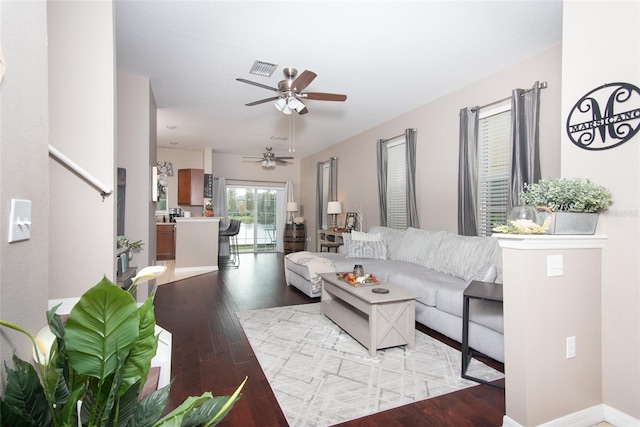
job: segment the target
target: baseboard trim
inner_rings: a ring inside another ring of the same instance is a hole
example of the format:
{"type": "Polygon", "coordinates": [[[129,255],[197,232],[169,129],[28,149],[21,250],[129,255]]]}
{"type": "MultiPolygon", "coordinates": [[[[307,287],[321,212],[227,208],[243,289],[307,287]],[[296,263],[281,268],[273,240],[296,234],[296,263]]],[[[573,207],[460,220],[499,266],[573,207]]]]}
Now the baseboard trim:
{"type": "MultiPolygon", "coordinates": [[[[600,404],[550,421],[539,425],[539,427],[579,427],[592,426],[600,422],[605,421],[616,426],[640,427],[640,420],[633,417],[607,405],[600,404]]],[[[503,427],[524,427],[506,415],[503,418],[503,427]]]]}

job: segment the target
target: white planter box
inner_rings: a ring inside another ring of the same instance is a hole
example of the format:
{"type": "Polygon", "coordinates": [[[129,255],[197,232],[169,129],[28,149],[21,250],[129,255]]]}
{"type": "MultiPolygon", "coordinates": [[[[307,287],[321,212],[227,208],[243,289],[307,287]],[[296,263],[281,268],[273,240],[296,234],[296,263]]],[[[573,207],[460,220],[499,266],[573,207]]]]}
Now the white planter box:
{"type": "MultiPolygon", "coordinates": [[[[585,234],[590,235],[595,234],[599,213],[561,212],[554,212],[546,234],[565,235],[578,235],[585,234]]],[[[539,224],[542,224],[550,214],[545,212],[538,212],[539,224]]]]}

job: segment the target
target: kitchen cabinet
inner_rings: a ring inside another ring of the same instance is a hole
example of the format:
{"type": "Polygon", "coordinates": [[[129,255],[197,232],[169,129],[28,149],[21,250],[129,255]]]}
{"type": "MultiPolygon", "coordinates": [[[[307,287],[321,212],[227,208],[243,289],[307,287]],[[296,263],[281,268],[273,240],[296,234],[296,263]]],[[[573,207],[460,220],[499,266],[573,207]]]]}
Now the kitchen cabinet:
{"type": "Polygon", "coordinates": [[[175,225],[171,223],[166,224],[157,224],[156,258],[156,260],[171,260],[175,259],[175,225]]]}
{"type": "Polygon", "coordinates": [[[178,169],[178,205],[203,206],[204,192],[204,169],[178,169]]]}

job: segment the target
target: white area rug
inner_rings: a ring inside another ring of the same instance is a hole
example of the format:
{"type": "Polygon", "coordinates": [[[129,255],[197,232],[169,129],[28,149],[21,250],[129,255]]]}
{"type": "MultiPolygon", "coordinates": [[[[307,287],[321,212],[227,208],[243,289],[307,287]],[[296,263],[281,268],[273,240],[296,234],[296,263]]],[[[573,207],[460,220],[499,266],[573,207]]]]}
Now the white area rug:
{"type": "MultiPolygon", "coordinates": [[[[379,350],[375,357],[370,357],[367,349],[322,314],[319,303],[235,313],[236,314],[287,419],[290,426],[318,427],[331,425],[410,403],[477,385],[460,377],[461,353],[454,349],[416,330],[416,349],[411,351],[406,346],[379,350]]],[[[503,378],[503,374],[473,359],[467,374],[490,381],[503,378]]]]}

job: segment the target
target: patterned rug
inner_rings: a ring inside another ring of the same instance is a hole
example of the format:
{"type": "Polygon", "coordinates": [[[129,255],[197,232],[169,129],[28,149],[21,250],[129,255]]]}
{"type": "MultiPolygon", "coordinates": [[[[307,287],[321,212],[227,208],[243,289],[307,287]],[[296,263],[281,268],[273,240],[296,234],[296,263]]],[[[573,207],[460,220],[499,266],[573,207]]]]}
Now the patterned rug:
{"type": "MultiPolygon", "coordinates": [[[[410,350],[404,346],[377,351],[376,357],[370,357],[367,349],[321,314],[320,303],[314,303],[236,313],[261,366],[287,419],[290,426],[320,427],[328,426],[410,403],[477,385],[460,377],[461,356],[460,352],[416,330],[416,349],[410,350]]],[[[468,370],[469,375],[491,381],[503,378],[503,374],[473,359],[468,370]]]]}

